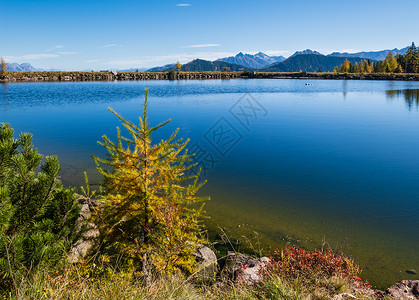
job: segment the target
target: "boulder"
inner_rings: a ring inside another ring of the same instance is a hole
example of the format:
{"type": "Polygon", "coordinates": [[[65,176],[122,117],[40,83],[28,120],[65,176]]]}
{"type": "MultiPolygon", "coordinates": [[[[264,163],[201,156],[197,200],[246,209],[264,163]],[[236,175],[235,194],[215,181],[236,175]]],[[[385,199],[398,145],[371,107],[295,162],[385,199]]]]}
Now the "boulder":
{"type": "Polygon", "coordinates": [[[78,200],[82,202],[82,208],[78,217],[76,226],[77,230],[83,230],[85,227],[85,231],[82,236],[72,247],[68,256],[68,260],[70,263],[74,263],[78,262],[85,257],[92,251],[96,244],[96,240],[99,236],[99,231],[95,224],[87,221],[91,214],[91,207],[92,203],[84,202],[80,199],[78,200]]]}
{"type": "Polygon", "coordinates": [[[419,280],[403,280],[393,285],[386,290],[386,294],[393,297],[393,298],[403,300],[414,300],[419,299],[419,280]]]}
{"type": "Polygon", "coordinates": [[[195,279],[199,281],[215,281],[216,275],[218,271],[218,263],[216,255],[210,248],[200,244],[198,244],[196,251],[194,254],[197,264],[198,271],[195,275],[195,279]]]}
{"type": "Polygon", "coordinates": [[[268,266],[270,262],[270,258],[264,257],[257,259],[240,253],[232,252],[228,252],[225,264],[221,276],[238,284],[251,285],[260,282],[263,278],[263,270],[268,266]]]}

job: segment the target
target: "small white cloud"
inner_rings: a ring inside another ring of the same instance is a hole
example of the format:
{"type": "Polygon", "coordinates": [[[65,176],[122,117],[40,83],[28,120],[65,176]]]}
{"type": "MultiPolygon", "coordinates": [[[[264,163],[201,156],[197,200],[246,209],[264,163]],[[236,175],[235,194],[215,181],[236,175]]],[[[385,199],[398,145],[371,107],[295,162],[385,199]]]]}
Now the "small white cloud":
{"type": "Polygon", "coordinates": [[[5,60],[11,61],[18,60],[32,60],[41,59],[52,58],[56,58],[60,56],[57,54],[26,54],[28,55],[16,56],[4,56],[5,60]]]}
{"type": "Polygon", "coordinates": [[[122,45],[116,44],[107,44],[103,46],[104,48],[115,47],[122,47],[122,45]]]}
{"type": "Polygon", "coordinates": [[[64,48],[64,46],[62,45],[57,45],[51,48],[46,50],[48,52],[55,51],[55,50],[64,48]]]}
{"type": "Polygon", "coordinates": [[[183,48],[199,48],[214,47],[218,47],[221,45],[219,44],[198,44],[196,45],[190,45],[182,47],[183,48]]]}
{"type": "Polygon", "coordinates": [[[176,4],[176,6],[181,7],[187,7],[191,6],[191,4],[185,3],[178,3],[180,4],[176,4]]]}

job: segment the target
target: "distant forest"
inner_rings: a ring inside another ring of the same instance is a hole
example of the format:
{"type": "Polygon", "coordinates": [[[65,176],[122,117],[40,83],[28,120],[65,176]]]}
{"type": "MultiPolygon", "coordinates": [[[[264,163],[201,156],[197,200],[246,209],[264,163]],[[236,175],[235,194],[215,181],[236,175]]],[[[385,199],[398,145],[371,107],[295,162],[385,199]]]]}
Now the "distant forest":
{"type": "Polygon", "coordinates": [[[385,60],[381,61],[375,62],[368,60],[363,60],[358,63],[358,62],[353,63],[347,59],[345,60],[343,64],[335,68],[333,72],[340,73],[419,73],[419,50],[413,42],[412,44],[408,49],[405,55],[399,54],[398,53],[395,57],[391,51],[388,54],[385,60]]]}

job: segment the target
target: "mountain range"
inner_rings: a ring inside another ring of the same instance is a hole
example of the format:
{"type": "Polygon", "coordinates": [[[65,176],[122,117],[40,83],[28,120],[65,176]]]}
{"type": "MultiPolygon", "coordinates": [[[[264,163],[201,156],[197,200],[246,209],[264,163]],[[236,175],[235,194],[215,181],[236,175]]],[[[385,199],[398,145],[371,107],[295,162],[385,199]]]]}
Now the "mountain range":
{"type": "Polygon", "coordinates": [[[320,54],[298,54],[290,57],[284,61],[269,66],[260,70],[260,71],[265,72],[296,72],[300,71],[311,72],[331,72],[335,67],[343,64],[347,58],[352,64],[358,63],[363,59],[358,57],[339,57],[327,56],[320,54]]]}
{"type": "MultiPolygon", "coordinates": [[[[339,52],[334,52],[328,55],[324,55],[314,50],[308,49],[296,52],[287,58],[280,56],[270,56],[262,52],[254,54],[238,53],[237,55],[218,59],[214,61],[210,61],[199,59],[195,59],[185,64],[181,68],[182,71],[220,71],[228,69],[231,71],[242,71],[247,70],[251,71],[280,72],[297,72],[301,70],[307,72],[318,71],[320,70],[324,72],[332,71],[334,67],[341,65],[347,59],[352,63],[358,62],[362,59],[369,59],[375,61],[384,60],[390,51],[394,54],[406,54],[408,47],[399,49],[395,48],[391,50],[371,51],[364,51],[355,53],[339,52]]],[[[120,72],[134,71],[163,72],[172,70],[176,70],[176,64],[167,64],[167,65],[156,67],[150,69],[140,68],[132,68],[124,70],[117,70],[120,72]]],[[[41,71],[28,63],[7,63],[7,69],[10,71],[41,71]]]]}
{"type": "Polygon", "coordinates": [[[6,63],[7,70],[12,72],[19,71],[37,71],[37,69],[33,67],[33,66],[28,63],[24,63],[20,64],[16,63],[6,63]]]}
{"type": "Polygon", "coordinates": [[[284,61],[286,58],[282,56],[269,56],[262,52],[260,52],[254,55],[248,54],[244,54],[241,52],[234,56],[223,58],[218,59],[217,61],[222,61],[237,65],[240,65],[245,67],[257,69],[261,69],[269,65],[280,62],[284,61]]]}
{"type": "Polygon", "coordinates": [[[328,56],[339,57],[357,57],[367,59],[375,60],[379,61],[384,60],[390,51],[394,54],[393,55],[399,54],[403,55],[407,53],[408,47],[404,47],[406,48],[397,49],[397,48],[390,50],[373,51],[367,52],[350,53],[344,52],[342,53],[338,52],[334,52],[328,55],[328,56]]]}
{"type": "MultiPolygon", "coordinates": [[[[281,56],[270,56],[262,52],[255,54],[245,54],[241,52],[234,56],[222,58],[216,60],[212,62],[199,59],[194,60],[182,66],[182,70],[195,71],[220,71],[224,68],[230,68],[231,71],[242,70],[257,70],[269,72],[297,72],[300,70],[308,72],[316,71],[320,70],[324,72],[333,71],[334,67],[341,65],[346,58],[352,63],[359,62],[363,59],[369,59],[373,61],[384,60],[390,51],[394,54],[406,54],[408,47],[399,49],[395,48],[391,50],[387,50],[351,53],[343,52],[334,52],[328,55],[324,55],[317,51],[309,49],[297,51],[288,58],[281,56]],[[224,62],[228,64],[219,64],[219,62],[224,62]]],[[[176,69],[175,64],[169,64],[164,66],[152,68],[146,71],[153,72],[162,72],[176,69]]]]}
{"type": "MultiPolygon", "coordinates": [[[[353,64],[360,61],[364,58],[356,57],[348,57],[326,56],[316,51],[307,49],[302,51],[298,51],[288,58],[275,56],[271,57],[261,52],[254,55],[240,53],[234,56],[218,59],[214,61],[210,61],[199,59],[193,60],[181,66],[181,71],[221,71],[225,70],[234,71],[242,71],[246,70],[250,71],[273,72],[296,72],[300,71],[311,72],[319,71],[326,72],[332,71],[336,66],[340,66],[347,59],[353,64]]],[[[172,70],[176,72],[176,64],[169,64],[161,67],[157,67],[147,70],[150,72],[164,72],[172,70]]]]}

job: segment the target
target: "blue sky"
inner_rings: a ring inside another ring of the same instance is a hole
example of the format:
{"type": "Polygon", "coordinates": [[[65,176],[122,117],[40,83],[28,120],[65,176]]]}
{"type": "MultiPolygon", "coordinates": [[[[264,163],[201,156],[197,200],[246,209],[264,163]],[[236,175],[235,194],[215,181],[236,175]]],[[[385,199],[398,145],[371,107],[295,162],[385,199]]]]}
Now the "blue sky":
{"type": "Polygon", "coordinates": [[[116,1],[100,0],[55,0],[8,0],[0,0],[0,54],[9,62],[28,62],[37,68],[72,70],[145,68],[179,61],[183,63],[198,58],[213,60],[241,52],[254,53],[262,51],[268,54],[289,56],[295,51],[310,48],[325,54],[337,51],[379,50],[405,47],[413,41],[419,43],[418,0],[396,1],[378,0],[348,1],[296,0],[292,1],[278,0],[239,1],[169,0],[120,0],[116,1]]]}

